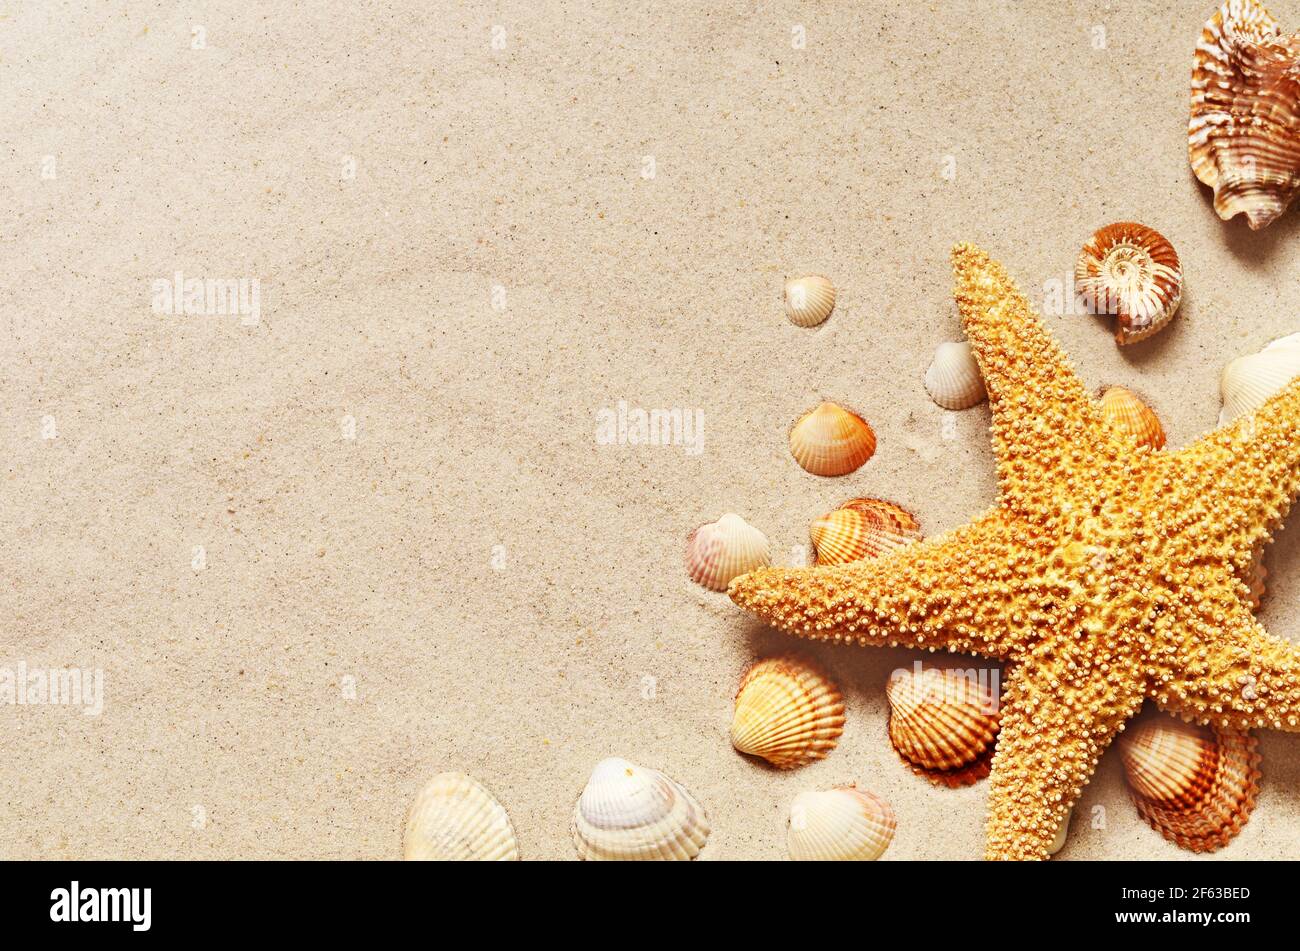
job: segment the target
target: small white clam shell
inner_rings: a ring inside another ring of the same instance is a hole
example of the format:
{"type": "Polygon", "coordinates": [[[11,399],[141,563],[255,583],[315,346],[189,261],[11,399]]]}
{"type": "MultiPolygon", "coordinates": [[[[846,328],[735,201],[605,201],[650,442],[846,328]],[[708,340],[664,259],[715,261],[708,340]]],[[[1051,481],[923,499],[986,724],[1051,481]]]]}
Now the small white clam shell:
{"type": "Polygon", "coordinates": [[[1069,825],[1072,817],[1072,808],[1066,814],[1058,827],[1055,837],[1048,850],[1048,855],[1054,855],[1060,851],[1066,843],[1067,839],[1069,825]]]}
{"type": "Polygon", "coordinates": [[[514,830],[505,810],[482,785],[463,773],[447,772],[436,776],[416,795],[404,833],[403,856],[404,860],[442,861],[489,861],[518,860],[519,856],[514,830]]]}
{"type": "Polygon", "coordinates": [[[700,526],[688,538],[685,557],[688,574],[696,583],[715,591],[725,591],[734,578],[753,570],[770,564],[770,544],[765,535],[736,514],[727,513],[717,521],[700,526]]]}
{"type": "Polygon", "coordinates": [[[819,325],[829,317],[834,307],[836,299],[836,289],[828,278],[814,274],[788,280],[785,285],[785,303],[787,315],[794,324],[803,327],[811,327],[819,325]]]}
{"type": "Polygon", "coordinates": [[[823,791],[809,791],[799,794],[792,803],[787,842],[790,857],[797,861],[871,861],[880,858],[892,840],[896,824],[893,810],[885,800],[869,792],[851,787],[839,787],[823,791]]]}
{"type": "Polygon", "coordinates": [[[937,405],[950,410],[961,410],[974,406],[986,398],[986,391],[979,368],[968,341],[940,343],[925,376],[925,387],[931,398],[937,405]]]}
{"type": "Polygon", "coordinates": [[[1234,359],[1223,370],[1220,381],[1222,402],[1219,423],[1223,425],[1258,408],[1300,374],[1300,334],[1293,334],[1274,341],[1259,352],[1234,359]]]}
{"type": "Polygon", "coordinates": [[[710,832],[706,812],[685,788],[658,770],[642,767],[620,758],[608,758],[597,764],[575,808],[572,831],[579,858],[586,860],[690,860],[698,855],[710,832]]]}

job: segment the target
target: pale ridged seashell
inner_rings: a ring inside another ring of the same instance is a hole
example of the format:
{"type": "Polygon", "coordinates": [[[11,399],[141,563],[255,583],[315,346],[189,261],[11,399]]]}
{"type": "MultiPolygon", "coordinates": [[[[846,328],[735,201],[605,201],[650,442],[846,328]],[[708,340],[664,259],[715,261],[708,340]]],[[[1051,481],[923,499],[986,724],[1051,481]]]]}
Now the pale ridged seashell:
{"type": "Polygon", "coordinates": [[[864,559],[879,557],[921,538],[920,526],[910,512],[885,500],[870,498],[852,499],[841,507],[814,520],[810,529],[816,564],[841,564],[864,559]]]}
{"type": "Polygon", "coordinates": [[[1244,212],[1252,229],[1261,229],[1282,214],[1300,189],[1300,54],[1300,37],[1280,35],[1278,22],[1256,0],[1227,0],[1205,25],[1196,48],[1189,123],[1189,163],[1200,182],[1214,189],[1214,209],[1224,221],[1244,212]]]}
{"type": "Polygon", "coordinates": [[[1156,413],[1133,392],[1121,386],[1110,386],[1102,390],[1100,401],[1103,415],[1136,442],[1138,446],[1158,450],[1166,445],[1166,435],[1156,413]]]}
{"type": "Polygon", "coordinates": [[[823,476],[840,476],[853,472],[871,458],[876,448],[876,437],[870,425],[858,415],[833,403],[823,402],[815,409],[802,417],[793,427],[789,438],[791,453],[802,468],[813,474],[823,476]]]}
{"type": "Polygon", "coordinates": [[[968,341],[943,343],[939,345],[924,378],[925,387],[932,400],[941,407],[950,410],[961,410],[974,406],[985,399],[987,395],[981,374],[968,341]]]}
{"type": "Polygon", "coordinates": [[[787,841],[790,858],[797,861],[873,861],[881,857],[892,840],[896,826],[896,818],[888,802],[872,793],[849,786],[820,791],[809,791],[799,794],[792,803],[787,841]]]}
{"type": "Polygon", "coordinates": [[[1254,807],[1259,781],[1257,739],[1248,732],[1193,725],[1163,714],[1142,720],[1120,736],[1119,744],[1132,799],[1145,820],[1169,840],[1184,848],[1199,852],[1217,850],[1233,838],[1244,825],[1254,807]]]}
{"type": "Polygon", "coordinates": [[[417,795],[409,815],[404,835],[403,856],[405,860],[442,861],[485,861],[518,860],[519,856],[514,830],[505,810],[481,784],[461,773],[447,772],[435,776],[417,795]]]}
{"type": "Polygon", "coordinates": [[[1257,353],[1240,357],[1229,362],[1222,372],[1220,380],[1222,405],[1218,423],[1222,425],[1259,408],[1271,397],[1283,389],[1300,374],[1300,334],[1293,334],[1274,341],[1257,353]]]}
{"type": "Polygon", "coordinates": [[[836,289],[829,279],[821,275],[814,274],[788,280],[785,285],[785,303],[787,316],[795,324],[802,327],[811,327],[819,325],[829,317],[834,307],[836,299],[836,289]]]}
{"type": "Polygon", "coordinates": [[[1063,848],[1067,841],[1069,825],[1072,817],[1072,810],[1068,810],[1057,829],[1054,839],[1048,849],[1048,855],[1056,855],[1063,848]]]}
{"type": "Polygon", "coordinates": [[[805,660],[790,655],[757,661],[745,674],[737,693],[731,729],[732,744],[740,752],[762,757],[780,769],[794,768],[824,757],[836,745],[845,721],[843,699],[837,688],[819,668],[805,660]]]}
{"type": "Polygon", "coordinates": [[[962,672],[940,668],[915,669],[894,671],[886,688],[891,710],[888,731],[894,747],[916,772],[937,783],[955,787],[970,784],[988,775],[999,727],[996,696],[962,672]]]}
{"type": "Polygon", "coordinates": [[[1178,256],[1169,241],[1153,229],[1135,222],[1118,222],[1099,229],[1082,248],[1076,264],[1076,290],[1093,313],[1117,315],[1116,340],[1122,345],[1145,339],[1163,328],[1173,317],[1180,303],[1182,291],[1182,272],[1178,256]]]}
{"type": "Polygon", "coordinates": [[[660,771],[639,766],[620,758],[608,758],[597,764],[575,808],[572,831],[579,858],[586,860],[689,860],[697,857],[710,832],[706,812],[686,789],[660,771]]]}
{"type": "Polygon", "coordinates": [[[688,573],[692,580],[711,590],[725,591],[734,578],[753,570],[770,564],[770,545],[765,535],[737,515],[728,512],[715,522],[705,524],[694,530],[688,538],[685,559],[688,573]]]}

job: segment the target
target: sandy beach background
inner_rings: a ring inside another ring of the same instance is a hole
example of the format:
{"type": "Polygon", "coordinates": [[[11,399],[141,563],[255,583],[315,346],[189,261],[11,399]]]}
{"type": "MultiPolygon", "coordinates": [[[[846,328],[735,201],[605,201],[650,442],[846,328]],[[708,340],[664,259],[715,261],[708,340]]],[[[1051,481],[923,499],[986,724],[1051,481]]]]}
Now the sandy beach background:
{"type": "MultiPolygon", "coordinates": [[[[433,772],[458,768],[487,783],[511,813],[525,858],[571,859],[570,811],[594,763],[611,754],[663,769],[693,791],[713,820],[704,859],[782,859],[789,802],[801,790],[854,781],[893,803],[899,830],[885,860],[980,858],[987,783],[952,792],[907,771],[886,741],[885,677],[920,655],[880,649],[813,649],[845,690],[849,723],[828,760],[783,774],[734,754],[727,738],[732,695],[744,666],[788,642],[685,578],[681,549],[691,528],[734,510],[767,533],[781,564],[796,558],[811,519],[853,495],[882,495],[915,510],[928,534],[960,524],[994,499],[986,405],[956,415],[951,439],[920,381],[936,344],[959,337],[947,254],[954,241],[984,244],[1039,303],[1046,283],[1066,279],[1082,241],[1108,221],[1140,219],[1175,242],[1188,279],[1181,315],[1155,339],[1120,352],[1105,321],[1084,315],[1047,318],[1090,385],[1123,384],[1147,396],[1178,446],[1215,424],[1221,366],[1300,326],[1292,291],[1300,277],[1295,211],[1260,233],[1218,220],[1186,164],[1186,124],[1192,48],[1214,2],[618,3],[283,2],[0,5],[0,186],[3,190],[0,399],[0,667],[103,669],[103,713],[49,705],[0,706],[0,854],[7,858],[397,858],[407,805],[433,772]],[[878,454],[852,477],[824,480],[801,471],[785,447],[789,424],[824,397],[855,407],[876,427],[878,454]],[[704,448],[598,445],[596,415],[620,402],[704,412],[704,448]],[[258,280],[261,318],[155,313],[153,282],[184,276],[258,280]],[[783,278],[809,270],[829,274],[841,291],[834,317],[812,332],[789,324],[781,308],[783,278]]],[[[1113,749],[1076,809],[1063,859],[1183,857],[1135,815],[1113,749]]],[[[1300,835],[1300,738],[1262,733],[1263,793],[1245,832],[1215,858],[1293,858],[1300,835]]],[[[1265,623],[1283,636],[1300,633],[1300,553],[1293,530],[1269,551],[1265,623]]],[[[1269,4],[1284,25],[1300,28],[1300,2],[1269,4]]]]}

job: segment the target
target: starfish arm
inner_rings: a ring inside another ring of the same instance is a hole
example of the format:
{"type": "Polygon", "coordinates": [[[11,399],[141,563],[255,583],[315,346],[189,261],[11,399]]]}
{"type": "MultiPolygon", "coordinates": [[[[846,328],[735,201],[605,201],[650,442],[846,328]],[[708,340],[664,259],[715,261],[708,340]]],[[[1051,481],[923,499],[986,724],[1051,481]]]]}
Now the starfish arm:
{"type": "Polygon", "coordinates": [[[1127,721],[1141,706],[1143,695],[1140,689],[1124,688],[1124,678],[1092,669],[1086,650],[1080,648],[1077,656],[1066,656],[1043,645],[1034,653],[1041,654],[1010,669],[1000,715],[1001,725],[991,775],[986,857],[991,860],[1046,859],[1055,834],[1092,774],[1102,753],[1127,721]]]}
{"type": "Polygon", "coordinates": [[[1150,694],[1161,708],[1185,719],[1240,730],[1267,728],[1300,733],[1300,647],[1266,632],[1244,604],[1228,595],[1198,592],[1196,597],[1177,608],[1168,623],[1183,632],[1181,645],[1165,655],[1164,662],[1149,665],[1150,694]]]}
{"type": "Polygon", "coordinates": [[[1022,573],[1028,557],[1023,546],[1025,528],[997,509],[973,522],[937,538],[908,545],[885,558],[839,566],[760,569],[735,579],[728,590],[733,601],[773,626],[804,638],[871,645],[907,646],[970,653],[995,658],[1005,656],[1012,648],[1016,618],[1025,628],[1037,621],[1039,609],[1022,573]]]}
{"type": "Polygon", "coordinates": [[[1231,562],[1242,578],[1258,545],[1270,539],[1300,489],[1300,382],[1298,378],[1254,412],[1210,432],[1172,456],[1170,487],[1178,503],[1172,510],[1181,513],[1180,524],[1192,529],[1191,537],[1199,539],[1210,533],[1221,534],[1231,562]]]}
{"type": "Polygon", "coordinates": [[[1071,498],[1081,498],[1092,486],[1092,462],[1098,450],[1109,450],[1112,456],[1122,450],[1103,417],[1098,403],[1088,394],[1075,369],[1001,266],[980,249],[965,243],[954,248],[955,294],[967,338],[982,372],[992,411],[992,433],[1003,499],[1022,509],[1063,492],[1071,498]]]}

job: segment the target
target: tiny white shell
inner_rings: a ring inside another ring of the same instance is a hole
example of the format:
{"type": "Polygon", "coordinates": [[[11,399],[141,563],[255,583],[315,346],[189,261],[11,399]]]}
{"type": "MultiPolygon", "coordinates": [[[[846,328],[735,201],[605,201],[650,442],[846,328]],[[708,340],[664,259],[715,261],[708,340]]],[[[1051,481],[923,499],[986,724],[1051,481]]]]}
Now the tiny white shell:
{"type": "Polygon", "coordinates": [[[513,827],[505,810],[483,786],[462,773],[446,772],[437,775],[418,793],[410,812],[404,835],[403,859],[422,861],[489,861],[518,860],[519,856],[513,827]]]}
{"type": "Polygon", "coordinates": [[[621,758],[608,758],[597,764],[576,806],[573,821],[573,835],[579,858],[586,860],[691,860],[698,855],[710,832],[706,812],[685,788],[658,770],[641,767],[621,758]]]}
{"type": "Polygon", "coordinates": [[[940,343],[925,376],[925,388],[934,402],[945,409],[960,410],[974,406],[986,398],[986,390],[978,366],[968,341],[940,343]]]}
{"type": "Polygon", "coordinates": [[[1275,340],[1259,352],[1234,359],[1223,370],[1220,381],[1223,406],[1219,418],[1219,424],[1223,425],[1258,408],[1300,374],[1300,334],[1294,334],[1275,340]]]}
{"type": "Polygon", "coordinates": [[[726,513],[717,521],[700,526],[688,537],[685,559],[689,577],[698,584],[715,591],[725,591],[734,578],[753,570],[770,564],[770,544],[765,535],[736,514],[726,513]]]}
{"type": "Polygon", "coordinates": [[[1048,850],[1048,855],[1054,855],[1060,851],[1066,843],[1068,834],[1068,829],[1072,816],[1072,809],[1067,811],[1057,830],[1055,837],[1048,850]]]}
{"type": "Polygon", "coordinates": [[[828,790],[802,792],[792,802],[787,843],[790,857],[797,861],[870,861],[878,859],[890,845],[896,825],[895,815],[887,802],[874,794],[851,787],[839,787],[828,790]]]}
{"type": "Polygon", "coordinates": [[[836,291],[834,285],[824,276],[814,274],[788,280],[785,285],[785,303],[787,315],[792,323],[805,328],[819,325],[829,317],[834,307],[836,299],[836,291]]]}

